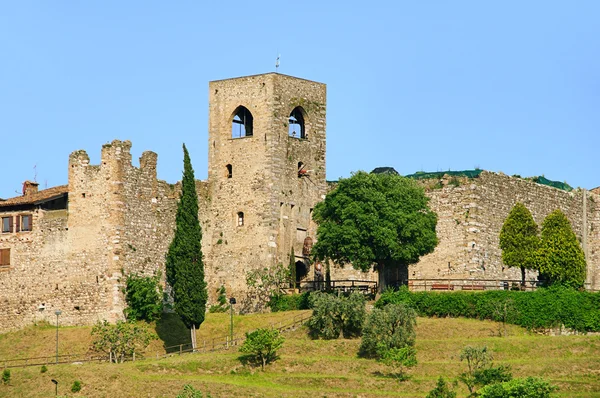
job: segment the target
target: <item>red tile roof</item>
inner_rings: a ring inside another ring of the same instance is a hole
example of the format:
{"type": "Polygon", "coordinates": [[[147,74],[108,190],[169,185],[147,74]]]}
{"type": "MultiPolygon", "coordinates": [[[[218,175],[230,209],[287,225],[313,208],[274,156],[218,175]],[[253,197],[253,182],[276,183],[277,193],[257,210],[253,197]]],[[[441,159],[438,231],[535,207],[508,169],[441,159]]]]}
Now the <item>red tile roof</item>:
{"type": "Polygon", "coordinates": [[[68,185],[62,185],[47,189],[36,192],[28,195],[24,195],[7,199],[3,201],[0,201],[0,207],[5,207],[21,205],[36,204],[40,202],[46,201],[53,198],[62,196],[63,194],[68,193],[68,185]]]}

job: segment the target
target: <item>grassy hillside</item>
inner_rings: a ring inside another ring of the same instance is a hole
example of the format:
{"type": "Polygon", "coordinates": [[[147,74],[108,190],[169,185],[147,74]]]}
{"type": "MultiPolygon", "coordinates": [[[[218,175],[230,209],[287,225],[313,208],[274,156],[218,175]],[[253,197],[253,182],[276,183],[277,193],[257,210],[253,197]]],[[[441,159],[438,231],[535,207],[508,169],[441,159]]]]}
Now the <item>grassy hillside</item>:
{"type": "MultiPolygon", "coordinates": [[[[409,370],[410,380],[400,383],[389,376],[389,369],[376,361],[356,358],[359,340],[314,341],[309,339],[304,329],[288,332],[280,360],[263,371],[241,367],[236,350],[182,355],[158,360],[149,359],[118,365],[113,364],[49,365],[47,373],[42,374],[39,367],[12,369],[11,386],[0,386],[0,397],[48,397],[54,393],[53,378],[59,381],[59,394],[77,397],[175,397],[184,384],[188,383],[214,397],[424,397],[441,374],[453,380],[465,365],[458,360],[459,351],[466,345],[487,345],[494,353],[496,364],[511,364],[514,376],[541,376],[560,386],[559,397],[600,397],[600,336],[571,336],[553,337],[529,334],[519,327],[508,327],[508,337],[497,337],[498,325],[492,322],[463,319],[435,319],[419,318],[417,332],[418,366],[409,370]],[[75,379],[83,381],[83,390],[76,394],[70,393],[70,386],[75,379]]],[[[54,349],[55,328],[38,325],[20,332],[0,335],[0,358],[46,354],[53,355],[54,349]]],[[[236,330],[248,330],[289,319],[299,312],[288,312],[236,317],[236,330]]],[[[89,343],[89,328],[60,328],[61,349],[86,350],[89,343]]],[[[229,322],[228,314],[210,314],[198,332],[198,341],[227,334],[229,322]]],[[[163,342],[158,340],[148,351],[151,358],[158,351],[164,353],[163,342]]],[[[176,328],[169,328],[172,339],[178,334],[176,328]]],[[[466,390],[458,386],[459,396],[466,396],[466,390]]],[[[181,337],[187,337],[184,330],[180,330],[181,337]]]]}

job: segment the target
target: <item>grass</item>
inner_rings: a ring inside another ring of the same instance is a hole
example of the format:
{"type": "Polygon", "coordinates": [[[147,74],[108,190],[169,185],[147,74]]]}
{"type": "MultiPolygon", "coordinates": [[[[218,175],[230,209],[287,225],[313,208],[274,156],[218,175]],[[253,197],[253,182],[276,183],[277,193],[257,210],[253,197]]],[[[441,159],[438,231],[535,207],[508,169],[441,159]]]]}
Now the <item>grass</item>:
{"type": "MultiPolygon", "coordinates": [[[[559,397],[600,397],[600,336],[564,336],[554,337],[532,334],[516,326],[507,326],[507,337],[498,337],[499,325],[493,322],[464,319],[438,319],[418,318],[417,347],[418,366],[408,370],[409,380],[400,383],[390,376],[390,369],[374,361],[355,357],[360,341],[343,339],[331,341],[310,340],[304,328],[285,333],[286,341],[279,360],[263,371],[239,365],[237,349],[226,350],[215,353],[179,355],[157,360],[151,359],[121,364],[48,365],[47,373],[40,373],[40,367],[12,368],[11,386],[0,386],[0,397],[26,396],[31,397],[51,396],[55,389],[50,379],[59,380],[59,395],[78,397],[175,397],[185,384],[191,384],[198,390],[211,393],[212,397],[295,397],[300,396],[325,397],[424,397],[440,375],[452,380],[466,367],[458,358],[460,350],[467,345],[486,345],[493,351],[496,364],[509,364],[515,377],[534,376],[544,377],[560,387],[559,397]],[[75,394],[69,391],[74,380],[82,380],[82,391],[75,394]]],[[[54,352],[55,329],[42,325],[14,333],[0,335],[0,358],[14,357],[15,347],[28,353],[54,352]]],[[[235,317],[235,328],[241,332],[291,319],[298,311],[235,317]]],[[[198,331],[197,342],[228,334],[229,314],[207,314],[207,319],[198,331]]],[[[67,346],[85,348],[89,341],[89,328],[60,328],[60,335],[67,346]]],[[[175,320],[166,318],[156,326],[168,329],[159,333],[174,341],[189,336],[186,329],[167,328],[175,320]]],[[[155,341],[149,351],[164,350],[165,341],[155,341]]],[[[459,396],[466,397],[466,390],[458,385],[459,396]]]]}

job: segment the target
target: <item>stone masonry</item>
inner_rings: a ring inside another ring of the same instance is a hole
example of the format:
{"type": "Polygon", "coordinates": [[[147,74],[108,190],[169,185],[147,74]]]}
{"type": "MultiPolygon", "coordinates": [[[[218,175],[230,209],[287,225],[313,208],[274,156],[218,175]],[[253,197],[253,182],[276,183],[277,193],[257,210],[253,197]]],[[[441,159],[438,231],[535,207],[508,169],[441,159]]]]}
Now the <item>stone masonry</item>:
{"type": "MultiPolygon", "coordinates": [[[[16,329],[38,321],[55,322],[54,310],[61,309],[60,323],[70,325],[92,324],[103,319],[114,321],[122,318],[125,305],[123,290],[126,275],[164,273],[165,255],[173,236],[180,185],[157,180],[157,154],[144,151],[137,167],[132,165],[129,141],[116,140],[103,146],[99,165],[91,165],[87,153],[81,150],[73,152],[69,157],[68,185],[38,192],[35,183],[25,183],[23,195],[0,202],[0,218],[8,220],[0,235],[0,260],[10,264],[0,265],[0,299],[4,309],[0,314],[0,331],[16,329]],[[14,225],[19,221],[32,223],[29,231],[14,225]]],[[[209,82],[209,165],[207,181],[197,181],[200,220],[203,233],[202,247],[210,300],[214,302],[217,287],[224,285],[228,296],[238,298],[240,312],[251,311],[257,308],[246,282],[246,272],[289,263],[291,255],[306,282],[315,278],[314,266],[307,261],[306,248],[316,239],[316,227],[311,217],[315,204],[322,200],[329,188],[325,180],[326,128],[326,85],[275,73],[209,82]]],[[[443,189],[426,186],[432,209],[438,213],[438,248],[409,269],[409,279],[519,279],[519,270],[503,267],[497,241],[501,226],[516,201],[523,201],[539,224],[548,213],[559,207],[568,216],[585,250],[588,263],[588,288],[600,289],[600,194],[583,190],[568,192],[500,174],[484,172],[476,179],[460,179],[460,186],[451,186],[445,178],[443,189]]],[[[332,265],[332,279],[378,280],[376,273],[357,271],[332,265]]]]}

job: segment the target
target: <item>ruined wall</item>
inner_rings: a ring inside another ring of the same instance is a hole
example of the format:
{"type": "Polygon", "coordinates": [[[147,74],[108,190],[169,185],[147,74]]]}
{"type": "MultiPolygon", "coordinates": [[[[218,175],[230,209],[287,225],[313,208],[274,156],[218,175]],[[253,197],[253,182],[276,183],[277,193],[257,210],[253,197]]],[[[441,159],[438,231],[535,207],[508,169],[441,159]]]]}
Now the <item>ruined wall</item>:
{"type": "MultiPolygon", "coordinates": [[[[503,267],[499,245],[499,233],[506,217],[517,201],[524,203],[540,227],[543,220],[548,214],[556,209],[562,210],[569,219],[580,242],[586,241],[587,245],[589,283],[593,286],[597,286],[594,276],[598,271],[598,216],[599,210],[596,204],[597,195],[581,190],[567,192],[527,180],[489,172],[482,172],[478,178],[470,179],[462,178],[459,186],[448,185],[446,179],[444,189],[427,188],[427,194],[431,199],[430,206],[439,216],[437,229],[439,244],[433,253],[423,257],[419,263],[410,267],[409,276],[413,278],[520,279],[520,270],[503,267]]],[[[536,278],[536,274],[529,272],[526,279],[536,278]]]]}

